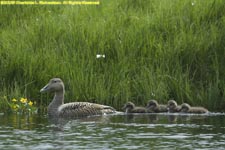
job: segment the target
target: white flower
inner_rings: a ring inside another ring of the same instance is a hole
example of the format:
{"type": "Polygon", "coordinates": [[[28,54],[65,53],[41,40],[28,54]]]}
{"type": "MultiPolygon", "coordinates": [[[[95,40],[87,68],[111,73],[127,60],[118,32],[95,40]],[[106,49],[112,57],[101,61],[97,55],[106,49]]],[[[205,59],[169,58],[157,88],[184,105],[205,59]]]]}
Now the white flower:
{"type": "Polygon", "coordinates": [[[98,54],[97,53],[96,58],[105,58],[105,54],[98,54]]]}
{"type": "Polygon", "coordinates": [[[154,96],[156,95],[152,92],[151,95],[154,96]]]}
{"type": "Polygon", "coordinates": [[[196,3],[192,2],[192,6],[196,5],[194,4],[196,3]]]}

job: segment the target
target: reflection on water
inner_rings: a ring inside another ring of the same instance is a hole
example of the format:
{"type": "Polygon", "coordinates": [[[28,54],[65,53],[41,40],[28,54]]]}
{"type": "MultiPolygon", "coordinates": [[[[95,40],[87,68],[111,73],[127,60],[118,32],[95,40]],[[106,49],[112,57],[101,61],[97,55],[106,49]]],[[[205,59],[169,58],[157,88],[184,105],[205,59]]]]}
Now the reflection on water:
{"type": "Polygon", "coordinates": [[[0,115],[0,149],[70,149],[213,149],[223,150],[225,146],[225,114],[219,114],[196,115],[164,114],[139,114],[127,115],[123,114],[104,116],[96,116],[73,120],[56,120],[61,123],[55,125],[46,116],[38,115],[27,116],[15,115],[0,115]]]}

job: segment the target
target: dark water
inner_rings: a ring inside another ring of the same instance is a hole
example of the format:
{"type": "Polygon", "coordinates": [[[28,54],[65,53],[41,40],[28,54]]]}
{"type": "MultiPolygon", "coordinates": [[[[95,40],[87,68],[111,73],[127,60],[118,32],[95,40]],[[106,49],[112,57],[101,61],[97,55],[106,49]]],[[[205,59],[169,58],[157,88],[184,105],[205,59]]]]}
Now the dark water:
{"type": "Polygon", "coordinates": [[[20,150],[29,149],[35,150],[52,149],[69,149],[138,149],[158,149],[162,150],[187,149],[194,150],[192,149],[225,150],[225,114],[214,113],[206,115],[184,115],[176,114],[172,115],[164,114],[153,114],[131,115],[124,115],[124,114],[105,116],[98,116],[68,121],[60,125],[55,125],[50,122],[46,116],[38,115],[27,116],[17,115],[8,115],[0,114],[0,150],[9,149],[22,149],[20,150]]]}

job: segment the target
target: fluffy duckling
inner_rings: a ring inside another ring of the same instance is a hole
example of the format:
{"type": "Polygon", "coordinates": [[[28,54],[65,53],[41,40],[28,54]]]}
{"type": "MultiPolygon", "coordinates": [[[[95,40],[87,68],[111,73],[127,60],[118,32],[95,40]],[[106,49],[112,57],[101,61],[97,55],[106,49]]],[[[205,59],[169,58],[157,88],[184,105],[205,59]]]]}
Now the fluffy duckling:
{"type": "Polygon", "coordinates": [[[136,107],[134,103],[130,102],[127,102],[123,107],[122,109],[124,109],[126,113],[146,113],[147,112],[146,108],[142,107],[136,107]]]}
{"type": "Polygon", "coordinates": [[[167,106],[169,112],[171,113],[180,112],[181,106],[178,106],[176,101],[174,100],[169,100],[167,106]]]}
{"type": "Polygon", "coordinates": [[[181,106],[181,108],[180,112],[187,113],[207,113],[208,111],[206,108],[202,107],[192,107],[188,104],[187,103],[183,103],[181,106]]]}
{"type": "Polygon", "coordinates": [[[146,107],[148,112],[151,113],[157,113],[164,112],[168,112],[167,106],[166,105],[158,104],[159,103],[155,100],[149,100],[146,107]]]}
{"type": "Polygon", "coordinates": [[[48,114],[50,117],[59,118],[57,117],[66,118],[77,118],[86,116],[97,115],[101,115],[105,114],[116,113],[115,109],[110,106],[103,105],[94,103],[84,102],[73,102],[64,104],[64,94],[65,92],[64,85],[63,81],[59,78],[54,78],[50,80],[48,84],[41,89],[40,92],[54,92],[54,97],[51,103],[49,104],[48,109],[48,114]]]}

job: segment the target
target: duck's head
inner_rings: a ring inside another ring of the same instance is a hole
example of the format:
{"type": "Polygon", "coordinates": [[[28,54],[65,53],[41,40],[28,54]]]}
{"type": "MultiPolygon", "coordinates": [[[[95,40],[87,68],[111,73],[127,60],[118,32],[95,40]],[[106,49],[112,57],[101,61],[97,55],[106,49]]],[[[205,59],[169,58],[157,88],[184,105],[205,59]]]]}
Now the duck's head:
{"type": "Polygon", "coordinates": [[[181,106],[181,112],[187,112],[191,107],[189,104],[185,103],[184,102],[181,106]]]}
{"type": "Polygon", "coordinates": [[[46,92],[57,92],[65,90],[64,89],[64,84],[60,78],[54,78],[50,80],[48,84],[43,87],[40,91],[41,93],[46,92]]]}
{"type": "Polygon", "coordinates": [[[167,106],[167,107],[170,111],[171,108],[171,110],[176,108],[177,106],[177,102],[174,100],[169,100],[167,106]]]}
{"type": "Polygon", "coordinates": [[[151,108],[156,107],[158,106],[158,102],[155,100],[149,100],[147,104],[147,108],[151,108]]]}
{"type": "Polygon", "coordinates": [[[129,109],[134,109],[135,105],[135,104],[131,102],[127,102],[123,107],[122,109],[126,110],[129,109]]]}

